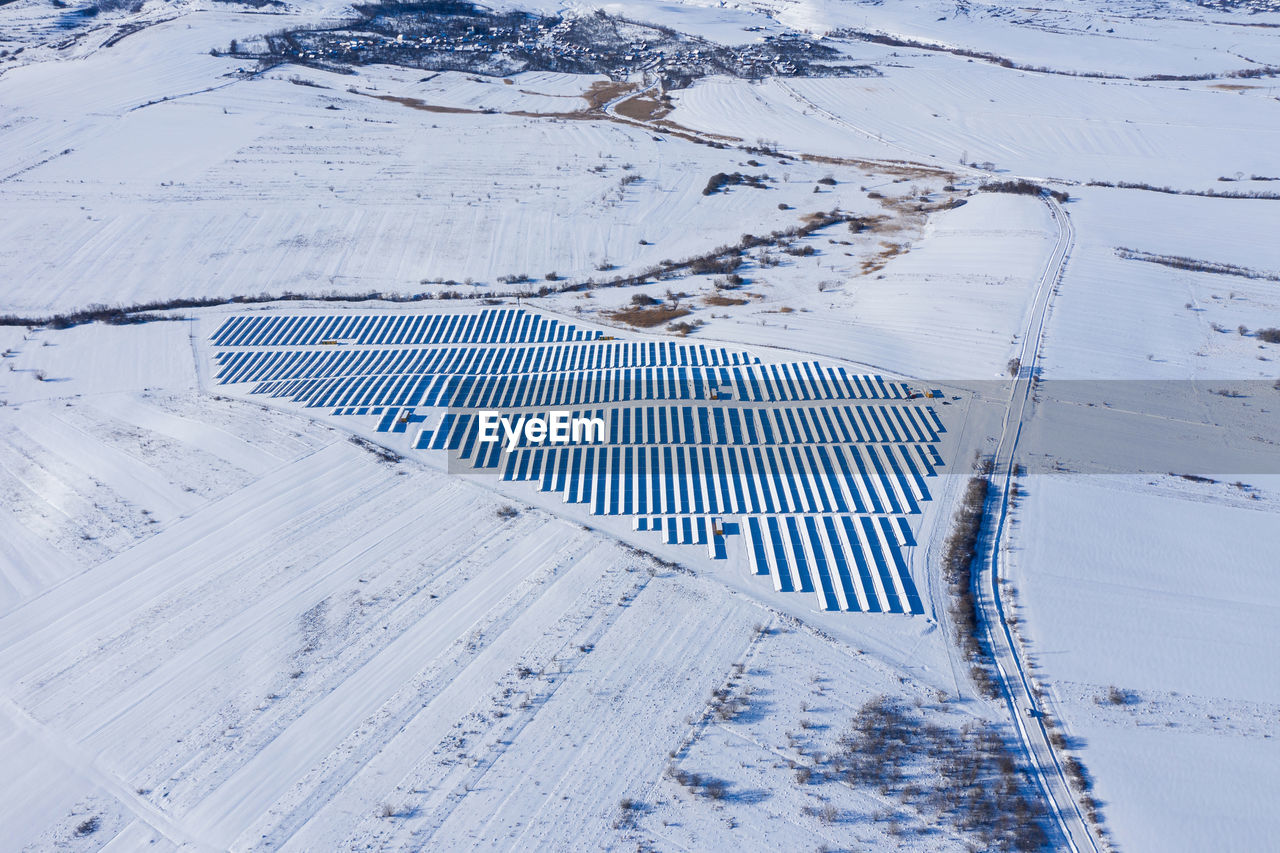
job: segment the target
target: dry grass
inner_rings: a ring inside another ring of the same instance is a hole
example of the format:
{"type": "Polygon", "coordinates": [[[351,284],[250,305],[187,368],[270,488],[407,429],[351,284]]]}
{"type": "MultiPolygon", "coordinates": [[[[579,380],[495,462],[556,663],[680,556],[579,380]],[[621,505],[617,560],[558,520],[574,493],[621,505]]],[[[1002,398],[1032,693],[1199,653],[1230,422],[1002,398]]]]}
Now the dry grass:
{"type": "MultiPolygon", "coordinates": [[[[436,113],[467,114],[479,114],[483,111],[473,109],[442,106],[427,103],[419,99],[407,97],[387,95],[369,95],[367,96],[381,100],[400,104],[418,110],[436,113]]],[[[364,93],[354,92],[359,95],[364,93]]]]}
{"type": "Polygon", "coordinates": [[[864,261],[861,266],[862,274],[866,275],[883,269],[891,259],[904,253],[907,248],[905,244],[888,241],[880,241],[881,250],[874,256],[864,261]]]}
{"type": "Polygon", "coordinates": [[[634,307],[620,309],[606,313],[607,318],[639,328],[651,328],[677,319],[686,316],[691,313],[689,309],[665,305],[646,308],[634,307]]]}
{"type": "Polygon", "coordinates": [[[669,103],[647,94],[641,94],[620,102],[616,107],[617,113],[634,120],[646,122],[661,119],[673,111],[669,103]]]}
{"type": "Polygon", "coordinates": [[[718,294],[708,295],[703,297],[703,303],[708,306],[721,307],[743,305],[748,303],[748,299],[731,297],[718,294]]]}
{"type": "Polygon", "coordinates": [[[595,81],[582,96],[589,103],[591,110],[599,110],[608,102],[628,92],[635,90],[637,86],[633,83],[608,81],[595,81]]]}
{"type": "Polygon", "coordinates": [[[809,162],[849,166],[880,174],[889,174],[911,179],[948,178],[954,180],[956,174],[948,170],[909,161],[883,160],[854,158],[844,158],[812,154],[801,154],[800,159],[809,162]]]}
{"type": "Polygon", "coordinates": [[[849,224],[849,229],[851,233],[864,233],[880,231],[885,228],[889,221],[889,217],[882,214],[867,216],[859,216],[852,219],[849,224]]]}
{"type": "MultiPolygon", "coordinates": [[[[743,138],[722,134],[718,134],[700,130],[696,131],[666,119],[660,119],[645,123],[630,123],[639,126],[657,128],[673,136],[706,145],[716,143],[737,144],[743,142],[743,138]]],[[[613,121],[624,122],[621,118],[613,117],[613,121]]]]}

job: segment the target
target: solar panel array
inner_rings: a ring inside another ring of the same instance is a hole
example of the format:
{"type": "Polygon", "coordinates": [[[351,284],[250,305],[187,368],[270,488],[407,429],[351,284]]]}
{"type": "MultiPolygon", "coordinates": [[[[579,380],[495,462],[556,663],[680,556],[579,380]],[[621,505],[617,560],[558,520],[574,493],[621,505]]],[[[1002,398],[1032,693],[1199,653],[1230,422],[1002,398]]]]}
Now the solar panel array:
{"type": "Polygon", "coordinates": [[[726,536],[742,535],[751,572],[770,577],[777,591],[812,593],[823,610],[922,613],[922,603],[907,569],[903,549],[914,545],[907,519],[931,498],[928,485],[943,462],[935,446],[945,429],[932,406],[912,396],[905,385],[810,361],[766,365],[742,350],[683,341],[619,340],[521,309],[501,308],[466,314],[240,315],[227,319],[212,336],[219,383],[247,383],[252,392],[343,415],[376,416],[378,432],[411,433],[413,449],[444,451],[465,470],[493,472],[504,480],[528,483],[603,516],[631,516],[634,530],[649,531],[669,544],[702,545],[716,559],[727,555],[726,536]],[[498,442],[480,442],[478,409],[494,409],[510,416],[541,414],[553,408],[604,421],[602,444],[532,444],[522,435],[509,449],[501,429],[498,442]]]}

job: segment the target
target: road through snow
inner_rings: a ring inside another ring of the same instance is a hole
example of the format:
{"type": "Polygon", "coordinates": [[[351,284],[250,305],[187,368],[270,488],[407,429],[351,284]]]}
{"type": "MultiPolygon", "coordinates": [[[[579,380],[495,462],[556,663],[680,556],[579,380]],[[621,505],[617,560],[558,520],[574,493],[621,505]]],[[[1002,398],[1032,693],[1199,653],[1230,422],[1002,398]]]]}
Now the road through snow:
{"type": "MultiPolygon", "coordinates": [[[[1056,244],[1040,276],[1026,330],[1021,339],[1018,357],[1020,367],[1010,392],[994,462],[992,481],[998,488],[998,495],[987,499],[995,511],[984,514],[983,542],[987,542],[975,583],[979,613],[995,663],[997,677],[1015,727],[1048,804],[1068,846],[1077,853],[1100,849],[1072,792],[1060,760],[1051,743],[1042,716],[1028,717],[1023,709],[1038,709],[1030,680],[1007,622],[999,593],[1001,549],[1009,511],[1014,459],[1023,426],[1030,414],[1035,375],[1051,298],[1062,278],[1075,237],[1071,220],[1058,201],[1047,195],[1043,197],[1059,230],[1056,244]]],[[[784,83],[781,87],[799,102],[837,124],[882,142],[881,137],[821,108],[784,83]]],[[[896,145],[911,157],[922,157],[920,152],[896,145]]],[[[969,166],[959,171],[983,174],[969,166]]]]}
{"type": "Polygon", "coordinates": [[[1055,199],[1045,196],[1058,229],[1058,240],[1039,282],[1027,331],[1022,338],[1019,354],[1020,368],[1011,389],[991,477],[999,492],[994,496],[989,495],[982,539],[985,545],[975,582],[977,604],[1003,697],[1043,793],[1069,848],[1077,853],[1100,849],[1071,790],[1059,757],[1052,746],[1042,715],[1027,716],[1026,709],[1038,709],[1035,694],[1005,616],[999,591],[1002,541],[1007,526],[1015,455],[1023,426],[1031,412],[1036,368],[1051,297],[1060,281],[1075,238],[1070,218],[1055,199]]]}

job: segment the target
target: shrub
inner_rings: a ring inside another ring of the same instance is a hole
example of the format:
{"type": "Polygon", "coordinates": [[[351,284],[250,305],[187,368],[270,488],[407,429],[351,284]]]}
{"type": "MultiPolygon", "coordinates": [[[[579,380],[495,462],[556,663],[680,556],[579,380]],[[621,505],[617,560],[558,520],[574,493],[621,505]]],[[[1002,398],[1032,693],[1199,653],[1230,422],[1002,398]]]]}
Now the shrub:
{"type": "Polygon", "coordinates": [[[1074,756],[1068,756],[1063,763],[1063,767],[1066,774],[1079,791],[1084,792],[1091,791],[1092,783],[1082,763],[1074,756]]]}
{"type": "Polygon", "coordinates": [[[742,258],[736,254],[730,254],[725,256],[713,256],[698,258],[690,262],[688,266],[689,271],[695,274],[709,275],[720,274],[730,274],[737,270],[742,264],[742,258]]]}
{"type": "Polygon", "coordinates": [[[703,191],[703,195],[709,196],[718,192],[729,186],[744,185],[756,188],[766,189],[765,181],[770,179],[767,175],[752,175],[740,173],[725,173],[721,172],[714,175],[709,179],[703,191]]]}
{"type": "Polygon", "coordinates": [[[1060,202],[1064,203],[1069,200],[1069,196],[1066,192],[1050,190],[1040,185],[1030,181],[1020,179],[1018,180],[986,183],[980,186],[980,191],[1039,196],[1049,196],[1060,202]]]}
{"type": "MultiPolygon", "coordinates": [[[[979,637],[977,603],[972,593],[973,563],[977,557],[978,540],[983,518],[988,487],[986,476],[974,476],[969,482],[955,516],[953,529],[945,543],[943,551],[943,570],[954,598],[949,609],[963,649],[971,660],[976,661],[981,658],[983,650],[979,637]]],[[[996,695],[994,681],[984,666],[975,663],[970,674],[983,693],[989,696],[996,695]]]]}
{"type": "Polygon", "coordinates": [[[1270,344],[1280,344],[1280,328],[1266,328],[1257,330],[1256,337],[1260,340],[1270,344]]]}
{"type": "Polygon", "coordinates": [[[1118,257],[1128,260],[1136,260],[1163,265],[1176,269],[1236,276],[1251,279],[1257,279],[1273,281],[1280,281],[1280,275],[1255,270],[1232,264],[1197,259],[1189,257],[1173,255],[1162,255],[1133,249],[1126,247],[1117,247],[1115,251],[1118,257]]]}

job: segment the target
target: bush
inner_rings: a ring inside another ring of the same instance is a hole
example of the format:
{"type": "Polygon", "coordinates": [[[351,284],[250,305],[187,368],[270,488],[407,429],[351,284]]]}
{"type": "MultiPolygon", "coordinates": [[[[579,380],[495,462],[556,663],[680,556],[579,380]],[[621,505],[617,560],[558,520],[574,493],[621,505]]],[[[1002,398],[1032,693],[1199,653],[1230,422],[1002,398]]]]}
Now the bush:
{"type": "Polygon", "coordinates": [[[953,523],[954,527],[944,545],[942,567],[954,598],[949,609],[963,649],[974,664],[970,674],[981,691],[988,696],[997,695],[994,681],[985,667],[977,662],[982,658],[983,648],[979,638],[979,626],[977,604],[972,591],[973,575],[973,564],[977,557],[978,539],[983,519],[988,488],[988,481],[985,476],[976,476],[970,479],[953,523]]]}
{"type": "Polygon", "coordinates": [[[689,263],[688,268],[691,273],[700,275],[729,274],[734,272],[742,265],[742,258],[735,253],[722,256],[710,256],[695,259],[689,263]]]}
{"type": "Polygon", "coordinates": [[[770,178],[766,175],[752,175],[740,173],[725,173],[721,172],[714,175],[709,179],[703,191],[703,195],[709,196],[718,192],[729,186],[742,185],[763,189],[767,188],[764,182],[770,178]]]}
{"type": "Polygon", "coordinates": [[[1236,276],[1251,279],[1267,280],[1280,282],[1280,275],[1255,270],[1232,264],[1202,260],[1184,256],[1170,255],[1162,255],[1133,249],[1126,247],[1117,247],[1115,251],[1118,257],[1129,260],[1136,260],[1163,265],[1176,269],[1236,276]]]}
{"type": "Polygon", "coordinates": [[[1260,340],[1270,344],[1280,344],[1280,328],[1266,328],[1257,330],[1256,337],[1260,340]]]}
{"type": "Polygon", "coordinates": [[[985,183],[979,187],[981,191],[1013,194],[1017,194],[1037,196],[1049,196],[1060,202],[1064,203],[1069,200],[1069,196],[1066,192],[1058,191],[1052,191],[1040,185],[1030,181],[1020,180],[985,183]]]}

